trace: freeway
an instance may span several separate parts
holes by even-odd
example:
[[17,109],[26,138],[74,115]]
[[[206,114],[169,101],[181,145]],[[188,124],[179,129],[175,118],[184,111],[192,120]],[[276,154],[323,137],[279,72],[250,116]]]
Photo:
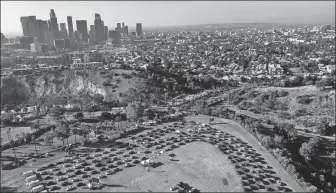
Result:
[[268,150],[261,146],[254,136],[250,134],[250,133],[237,123],[231,120],[214,117],[207,116],[203,115],[193,115],[185,117],[187,121],[192,121],[204,123],[209,123],[209,118],[214,118],[215,125],[211,126],[215,128],[223,131],[233,135],[248,143],[253,146],[256,151],[262,155],[268,164],[272,166],[280,178],[286,182],[291,189],[295,192],[304,192],[303,188],[297,182],[283,167],[273,156]]

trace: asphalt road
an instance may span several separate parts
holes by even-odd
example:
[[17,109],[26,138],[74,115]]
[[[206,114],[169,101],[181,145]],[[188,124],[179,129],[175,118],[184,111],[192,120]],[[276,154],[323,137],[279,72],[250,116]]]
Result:
[[215,128],[223,131],[233,135],[248,143],[252,146],[253,146],[255,150],[263,156],[269,165],[273,167],[275,172],[277,173],[277,176],[281,178],[288,186],[290,188],[295,192],[304,192],[303,188],[297,183],[297,182],[283,167],[273,156],[271,153],[270,153],[263,147],[260,144],[253,135],[252,135],[241,126],[237,123],[231,120],[214,117],[207,116],[201,115],[193,115],[185,117],[187,121],[192,121],[204,123],[209,123],[209,118],[214,118],[214,122],[220,124],[212,125]]

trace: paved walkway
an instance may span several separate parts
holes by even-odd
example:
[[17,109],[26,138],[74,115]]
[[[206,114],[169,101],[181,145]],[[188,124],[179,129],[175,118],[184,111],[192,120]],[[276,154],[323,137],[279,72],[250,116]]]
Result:
[[[274,157],[271,153],[270,153],[263,147],[260,144],[252,134],[251,134],[241,126],[237,123],[231,120],[214,117],[214,122],[223,124],[213,125],[211,125],[215,128],[223,131],[233,135],[239,138],[253,146],[255,150],[259,153],[264,157],[268,164],[272,166],[277,174],[288,186],[290,188],[295,192],[304,192],[303,188],[298,184],[296,180],[292,177]],[[186,119],[188,121],[193,121],[205,123],[209,123],[210,116],[198,115],[193,115],[191,116],[187,116]]]

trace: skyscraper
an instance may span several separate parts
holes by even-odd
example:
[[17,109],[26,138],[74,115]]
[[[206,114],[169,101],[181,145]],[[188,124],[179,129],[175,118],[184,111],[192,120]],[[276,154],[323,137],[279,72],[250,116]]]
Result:
[[107,39],[108,37],[108,27],[106,25],[104,28],[104,38]]
[[72,38],[73,36],[73,28],[72,17],[71,16],[67,16],[68,29],[69,33],[69,37]]
[[39,35],[39,31],[36,20],[36,16],[28,16],[26,17],[21,17],[20,19],[22,26],[23,36],[29,36],[38,37]]
[[101,19],[100,14],[97,14],[96,12],[95,17],[94,23],[95,29],[95,35],[97,40],[103,40],[105,39],[104,32],[105,34],[104,30],[105,31],[104,27],[104,23]]
[[142,34],[142,23],[136,23],[136,34],[137,36],[141,36]]
[[88,32],[87,21],[85,20],[76,20],[77,31],[82,34],[82,39],[88,39],[89,37]]
[[39,29],[37,29],[37,27],[36,16],[28,16],[28,21],[30,29],[30,35],[34,37],[38,37],[39,33],[38,35]]
[[125,35],[128,35],[128,26],[124,26],[124,30],[123,31]]
[[54,38],[57,33],[58,31],[59,33],[59,28],[57,20],[57,18],[53,9],[51,9],[50,12],[50,22],[51,26],[50,29],[54,34]]
[[22,26],[23,36],[29,36],[30,32],[30,29],[28,21],[28,17],[21,17],[20,19]]
[[66,24],[64,23],[60,23],[60,27],[61,31],[67,31],[66,26]]
[[92,40],[96,40],[96,36],[95,27],[94,25],[90,25],[90,37]]
[[46,41],[45,34],[47,31],[48,33],[48,22],[43,20],[36,20],[37,22],[37,26],[39,27],[37,27],[39,30],[39,35],[38,37],[40,42]]
[[52,46],[54,46],[54,37],[52,32],[50,31],[49,31],[45,33],[45,38],[47,45]]
[[121,32],[124,33],[124,29],[125,25],[124,27],[124,22],[122,22],[122,27]]
[[117,23],[117,30],[121,32],[121,23]]

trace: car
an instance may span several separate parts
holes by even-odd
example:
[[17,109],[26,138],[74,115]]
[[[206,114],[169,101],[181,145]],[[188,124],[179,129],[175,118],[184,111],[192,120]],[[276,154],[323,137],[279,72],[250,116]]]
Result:
[[49,190],[48,188],[49,192],[52,191],[59,189],[61,188],[56,185],[52,186]]
[[85,186],[86,184],[82,182],[79,182],[77,185],[77,187]]
[[63,186],[65,186],[69,184],[67,183],[69,182],[65,181],[60,184]]
[[66,190],[68,191],[71,191],[75,189],[75,187],[69,186],[69,188],[68,186]]
[[48,186],[54,185],[56,183],[53,181],[49,181],[45,184]]
[[125,166],[126,167],[130,167],[131,166],[130,163],[126,163]]
[[104,171],[108,169],[104,167],[103,167],[99,169],[101,170],[99,171]]
[[99,175],[99,177],[100,179],[107,178],[107,176],[102,174],[103,175]]
[[56,180],[59,181],[63,181],[67,179],[64,177],[60,177]]
[[134,159],[133,164],[137,164],[141,162],[139,160],[135,160]]
[[98,174],[99,172],[95,170],[94,169],[91,173],[91,174],[95,175],[93,174]]
[[72,178],[76,176],[75,174],[70,174],[66,176],[68,177],[66,178]]
[[90,176],[88,174],[84,174],[83,173],[82,178],[88,178]]
[[73,181],[71,182],[77,182],[82,181],[80,179],[76,178],[75,178],[71,180]]
[[110,170],[109,170],[104,174],[106,175],[110,175],[114,173]]

